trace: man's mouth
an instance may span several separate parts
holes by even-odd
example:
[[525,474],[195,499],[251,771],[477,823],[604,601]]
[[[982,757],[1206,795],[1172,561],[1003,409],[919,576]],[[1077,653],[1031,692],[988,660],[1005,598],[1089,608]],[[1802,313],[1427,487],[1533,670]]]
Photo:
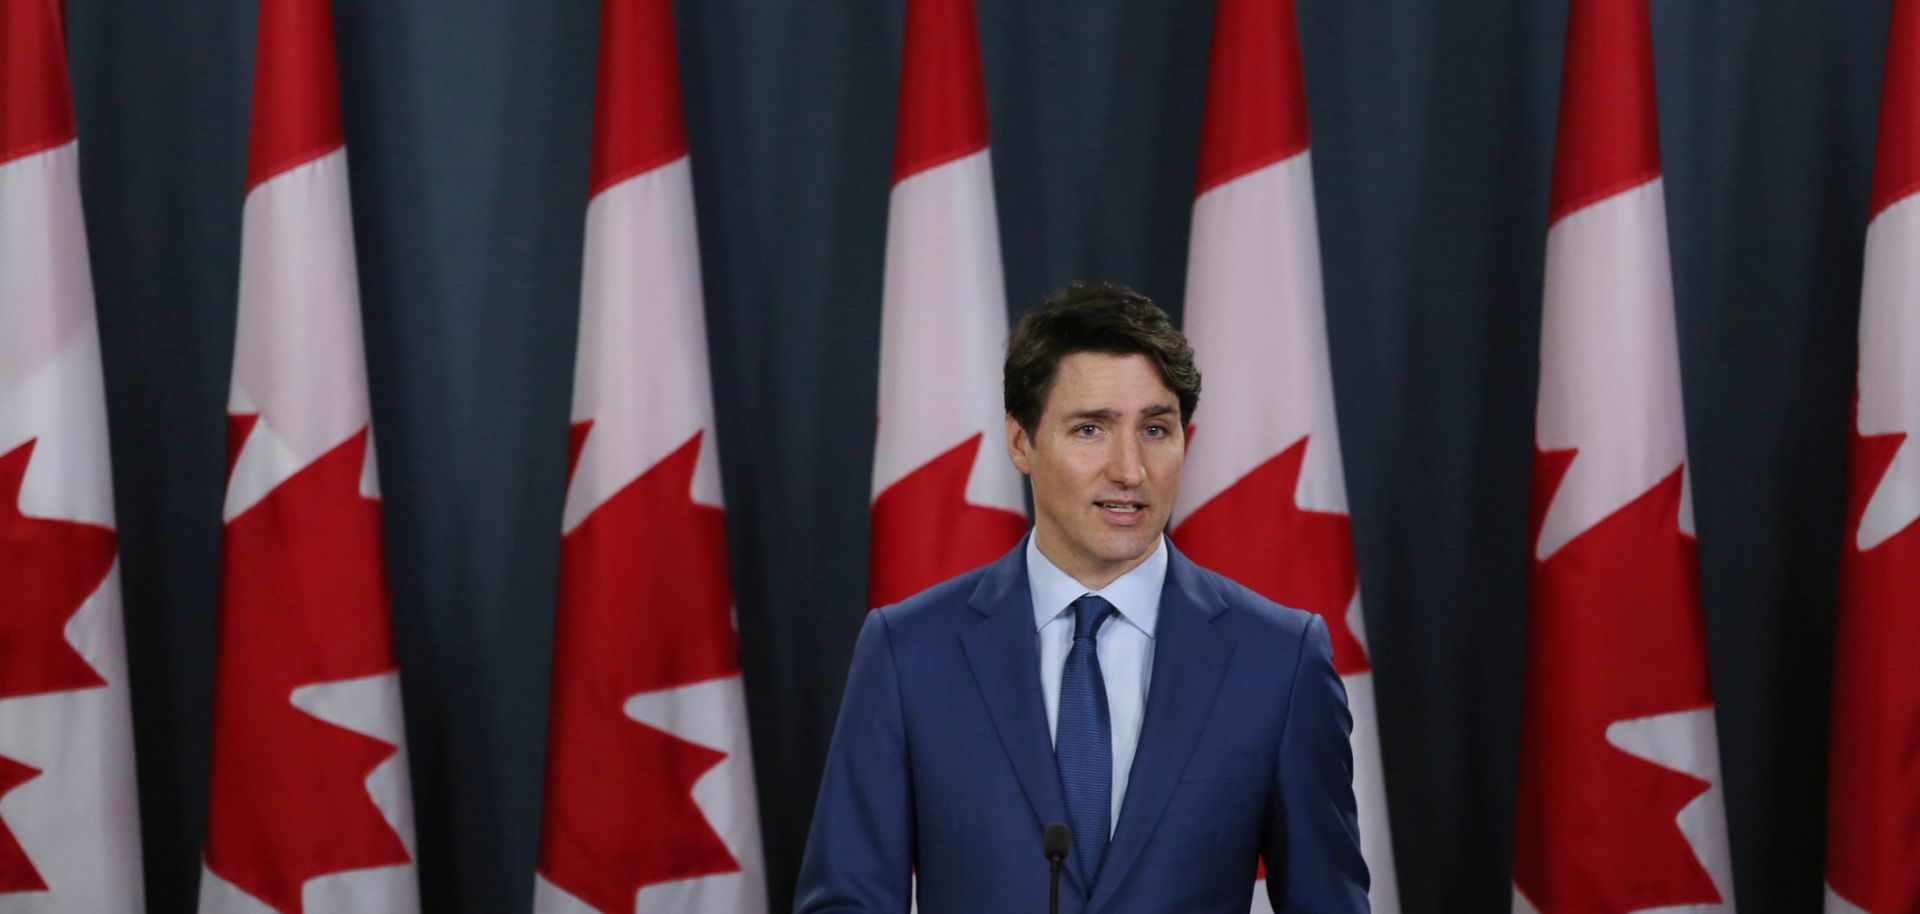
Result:
[[1105,510],[1125,514],[1131,514],[1144,510],[1145,505],[1140,503],[1128,502],[1103,501],[1095,502],[1097,506]]

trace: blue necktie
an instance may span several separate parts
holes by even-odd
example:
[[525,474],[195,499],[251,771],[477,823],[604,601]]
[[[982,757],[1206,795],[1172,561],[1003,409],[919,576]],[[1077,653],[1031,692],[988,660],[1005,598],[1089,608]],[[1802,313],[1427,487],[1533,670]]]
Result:
[[1063,667],[1055,737],[1056,760],[1063,785],[1068,823],[1072,831],[1073,849],[1089,882],[1096,877],[1109,842],[1111,814],[1112,751],[1111,730],[1106,693],[1097,655],[1096,631],[1115,610],[1104,598],[1089,594],[1072,603],[1077,622],[1073,644]]

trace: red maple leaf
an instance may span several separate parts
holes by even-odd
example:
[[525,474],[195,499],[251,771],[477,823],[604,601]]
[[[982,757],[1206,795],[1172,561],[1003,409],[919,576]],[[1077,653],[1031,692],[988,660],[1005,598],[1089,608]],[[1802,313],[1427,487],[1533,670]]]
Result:
[[[563,538],[540,874],[603,913],[632,914],[641,886],[741,869],[691,796],[695,781],[727,757],[627,717],[623,705],[636,694],[679,687],[739,674],[738,642],[732,621],[724,511],[694,503],[690,490],[703,436],[699,433],[601,504]],[[575,460],[592,423],[574,425]]]
[[1856,426],[1850,433],[1847,522],[1842,553],[1831,724],[1827,876],[1836,893],[1868,911],[1920,911],[1920,759],[1920,611],[1920,522],[1913,522],[1867,551],[1858,548],[1858,534],[1868,501],[1880,484],[1907,435],[1901,433],[1862,437]]
[[[1527,663],[1516,825],[1515,882],[1544,914],[1618,914],[1647,908],[1721,901],[1716,888],[1675,821],[1680,809],[1710,788],[1709,782],[1629,754],[1607,742],[1606,730],[1613,722],[1711,707],[1694,538],[1678,527],[1684,468],[1679,468],[1649,490],[1572,539],[1544,561],[1534,560],[1530,583]],[[1530,542],[1537,548],[1543,517],[1576,453],[1570,450],[1535,451]]]
[[[0,824],[0,894],[16,892],[46,891],[49,887],[33,865],[17,840],[8,829]],[[0,755],[0,798],[15,788],[41,774],[38,770]]]
[[[66,624],[107,577],[118,551],[115,531],[99,525],[25,516],[19,508],[20,492],[37,440],[30,440],[0,457],[0,605],[7,607],[0,615],[0,699],[103,686],[107,683],[65,638]],[[45,884],[4,822],[0,822],[0,891],[45,890]],[[40,771],[0,755],[0,796]]]
[[1328,625],[1337,673],[1346,676],[1371,670],[1366,651],[1347,625],[1346,614],[1358,587],[1350,518],[1345,514],[1306,510],[1297,505],[1296,494],[1309,435],[1249,472],[1182,520],[1172,535],[1188,557],[1278,603],[1319,614]]
[[104,686],[106,682],[65,638],[64,627],[110,572],[117,550],[117,539],[113,529],[93,524],[28,517],[19,508],[20,490],[36,441],[31,440],[0,457],[0,595],[8,609],[0,615],[0,699],[48,692]]
[[229,414],[227,424],[227,442],[226,479],[230,482],[233,471],[237,464],[245,443],[249,437],[259,418],[257,414]]
[[368,447],[365,428],[270,491],[261,501],[227,523],[223,545],[219,629],[206,864],[213,872],[284,914],[300,914],[302,885],[311,878],[354,869],[407,863],[410,855],[366,791],[367,775],[397,751],[394,745],[313,717],[290,702],[292,691],[306,685],[394,672],[379,504],[358,491]]
[[999,558],[1025,535],[1029,521],[1020,513],[970,504],[966,499],[966,487],[985,433],[977,434],[919,467],[880,493],[873,503],[871,518],[870,602],[877,607],[898,602],[933,585]]

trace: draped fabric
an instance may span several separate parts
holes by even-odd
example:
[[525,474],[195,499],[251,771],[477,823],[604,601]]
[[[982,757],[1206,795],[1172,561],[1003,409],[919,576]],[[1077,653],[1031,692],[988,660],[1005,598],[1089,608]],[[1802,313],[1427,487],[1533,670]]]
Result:
[[[425,910],[525,912],[537,850],[580,280],[597,35],[596,4],[339,0],[334,10],[368,369]],[[1566,16],[1565,3],[1298,2],[1336,408],[1405,911],[1499,910],[1509,904],[1528,556],[1527,514],[1553,139]],[[1747,913],[1815,910],[1821,901],[1828,688],[1863,249],[1888,6],[1883,0],[1652,3],[1659,126],[1701,584],[1736,894]],[[705,296],[727,530],[772,909],[786,906],[855,633],[865,613],[880,309],[904,6],[899,0],[678,2],[675,15]],[[126,4],[69,0],[67,26],[108,397],[150,911],[192,910],[203,844],[217,568],[256,4]],[[1206,2],[978,2],[1007,305],[1016,314],[1072,279],[1134,284],[1180,317],[1212,12]]]
[[17,0],[0,7],[0,908],[12,914],[105,909],[141,914],[143,893],[130,702],[102,364],[80,196],[79,150],[63,45],[61,8],[48,0]]

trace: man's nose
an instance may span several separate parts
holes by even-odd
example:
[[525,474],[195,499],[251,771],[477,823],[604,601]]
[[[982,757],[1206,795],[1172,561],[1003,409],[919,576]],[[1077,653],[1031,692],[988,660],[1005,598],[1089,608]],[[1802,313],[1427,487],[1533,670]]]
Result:
[[1131,435],[1122,435],[1115,438],[1115,443],[1110,451],[1106,469],[1109,480],[1117,484],[1129,487],[1137,487],[1144,482],[1145,472],[1142,449],[1138,441]]

